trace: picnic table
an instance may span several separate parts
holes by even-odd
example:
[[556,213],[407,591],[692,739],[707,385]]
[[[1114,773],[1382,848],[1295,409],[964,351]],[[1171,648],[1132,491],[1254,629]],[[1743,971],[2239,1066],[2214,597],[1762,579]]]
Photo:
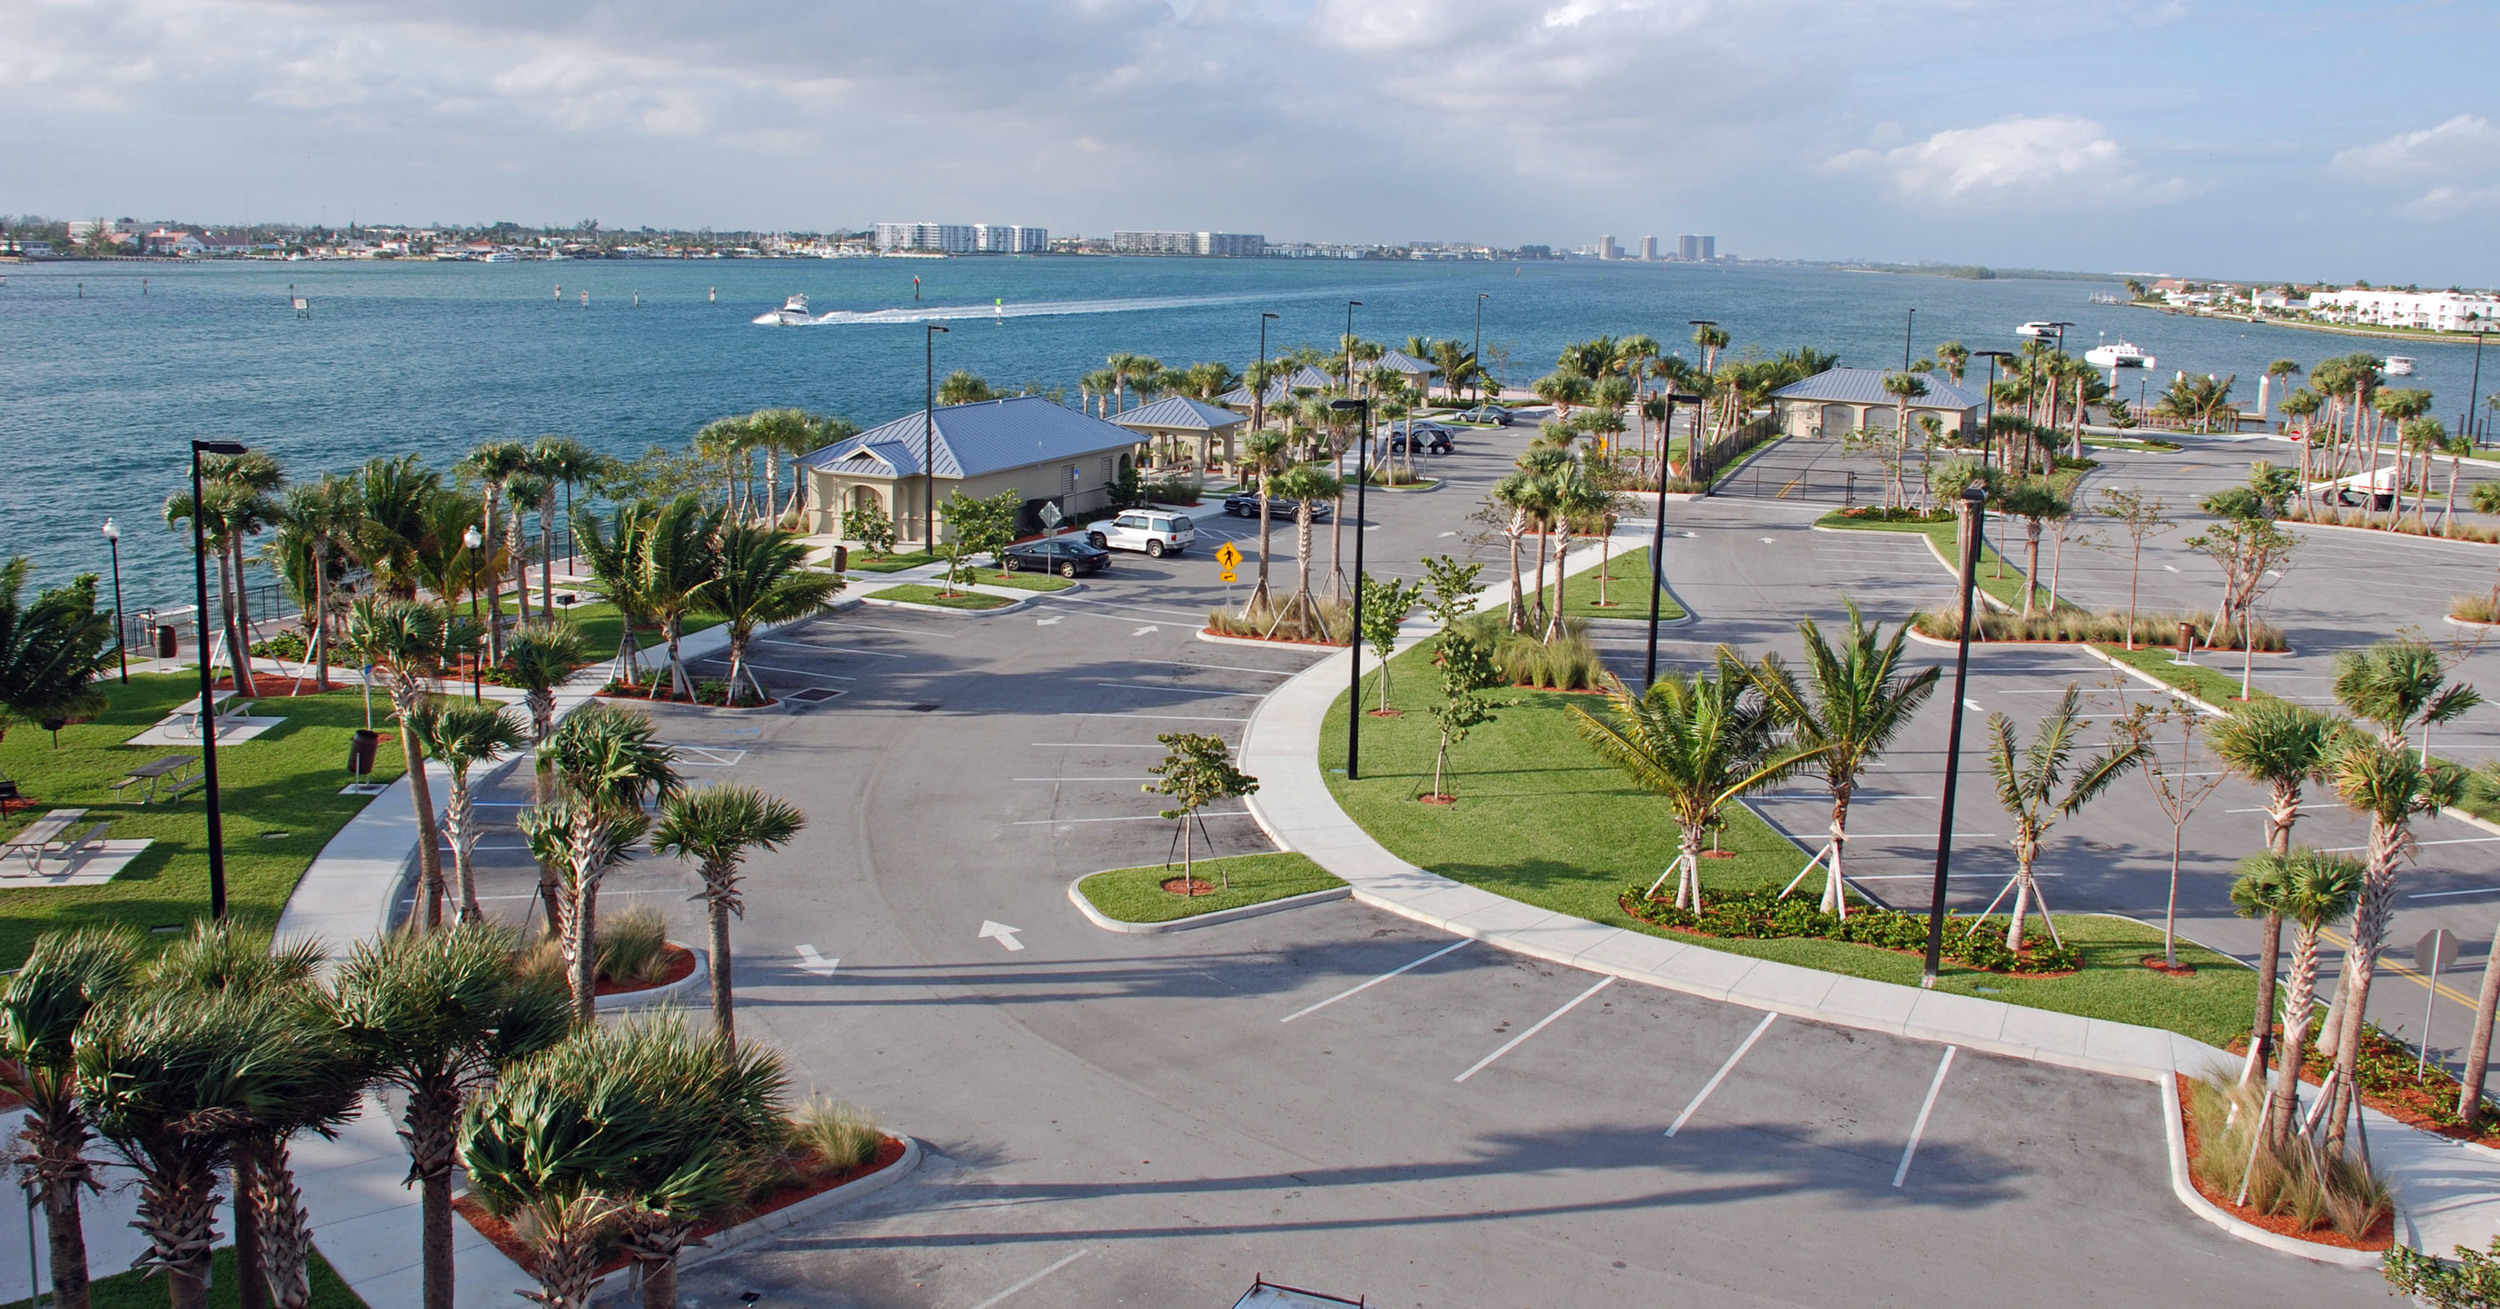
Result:
[[0,848],[0,856],[15,855],[26,859],[30,871],[40,874],[42,856],[47,847],[63,840],[66,834],[87,812],[84,808],[51,810],[9,839]]
[[[237,699],[237,691],[229,689],[213,692],[211,698],[217,720],[222,726],[228,719],[247,715],[252,706],[249,701]],[[186,727],[189,735],[196,737],[203,735],[202,715],[198,701],[194,699],[187,702],[186,707],[176,712],[166,723],[169,736]]]
[[170,755],[133,768],[124,778],[112,784],[116,793],[135,785],[145,784],[146,792],[141,801],[144,806],[158,798],[160,788],[171,787],[173,796],[178,797],[197,780],[189,772],[200,763],[199,757],[190,755]]

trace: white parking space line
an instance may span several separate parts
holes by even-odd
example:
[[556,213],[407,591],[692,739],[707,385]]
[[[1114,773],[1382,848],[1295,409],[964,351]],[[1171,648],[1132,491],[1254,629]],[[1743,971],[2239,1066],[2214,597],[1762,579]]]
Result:
[[1618,979],[1610,974],[1530,1027],[1519,1033],[1452,1080],[1463,1083],[1516,1047]]
[[1760,1022],[1692,1099],[1664,1133],[1667,1138],[1674,1137],[1749,1051],[1772,1024],[1778,1014],[1774,1012],[1765,1014]]
[[832,653],[856,654],[897,659],[907,659],[913,657],[907,654],[844,646],[830,646],[817,643],[768,638],[759,638],[756,644],[797,648]]
[[1032,745],[1037,748],[1120,749],[1154,749],[1158,750],[1168,748],[1158,743],[1152,744],[1144,743],[1036,742]]
[[[856,678],[836,674],[763,664],[749,659],[747,666],[758,669],[807,678],[838,680],[857,680]],[[726,662],[726,656],[715,656],[709,662]]]
[[[2459,838],[2413,842],[2418,846],[2439,846],[2461,844],[2474,844],[2500,842],[2500,837],[2480,837],[2478,838]],[[2320,852],[2333,853],[2358,852],[2371,848],[2365,845],[2347,847],[2326,847]]]
[[[1059,818],[1039,820],[1018,820],[1011,825],[1052,825],[1082,823],[1096,823],[1126,821],[1174,821],[1157,814],[1148,815],[1082,818]],[[1194,816],[1200,818],[1236,817],[1250,817],[1246,811],[1201,811]]]
[[1062,711],[1057,716],[1138,719],[1153,720],[1215,722],[1245,723],[1249,721],[1246,717],[1221,717],[1205,716],[1195,717],[1144,712]]
[[1017,777],[1010,781],[1021,783],[1113,782],[1147,782],[1159,780],[1151,776],[1063,776],[1059,777]]
[[1281,670],[1241,666],[1189,663],[1183,663],[1178,666],[1250,673],[1283,677],[1293,676],[1303,670],[1299,669]]
[[979,1304],[973,1309],[991,1309],[1015,1294],[1074,1262],[1088,1253],[1087,1249],[1081,1248],[1018,1282]]
[[1464,938],[1390,971],[1281,1018],[1279,1023],[1289,1023],[1298,1018],[1320,1010],[1455,951],[1471,943],[1474,938]]
[[1256,693],[1247,690],[1203,688],[1182,685],[1123,682],[1097,682],[1098,687],[1154,690],[1160,692],[1222,697],[1244,696]]
[[2500,886],[2447,891],[2410,894],[2407,898],[2416,900],[2449,898],[2465,896],[2500,893]]
[[1958,1051],[1958,1046],[1947,1046],[1921,1107],[1891,1184],[1896,1190],[1902,1187],[1949,1070]]

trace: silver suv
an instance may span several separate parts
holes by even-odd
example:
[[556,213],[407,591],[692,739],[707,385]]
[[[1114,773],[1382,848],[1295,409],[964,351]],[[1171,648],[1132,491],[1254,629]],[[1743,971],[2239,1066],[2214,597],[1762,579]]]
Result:
[[1088,524],[1087,539],[1097,547],[1142,551],[1152,557],[1180,553],[1195,540],[1194,524],[1189,516],[1156,510],[1124,511],[1113,518]]

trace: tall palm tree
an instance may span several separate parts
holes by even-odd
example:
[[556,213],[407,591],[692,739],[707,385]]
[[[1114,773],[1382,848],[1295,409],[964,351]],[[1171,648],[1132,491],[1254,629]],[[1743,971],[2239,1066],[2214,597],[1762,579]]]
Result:
[[1275,476],[1291,466],[1288,435],[1255,430],[1243,440],[1244,474],[1256,477],[1260,496],[1258,572],[1256,582],[1242,612],[1246,615],[1273,601],[1269,589],[1272,540],[1271,501]]
[[689,614],[706,605],[720,566],[716,541],[723,516],[688,493],[662,509],[652,519],[636,569],[641,601],[659,624],[667,646],[672,695],[692,700],[695,688],[685,668],[681,649],[684,621]]
[[2005,515],[2024,519],[2026,536],[2025,590],[2021,616],[2027,619],[2032,615],[2034,603],[2041,591],[2038,581],[2040,544],[2045,522],[2071,514],[2071,505],[2044,482],[2024,481],[2007,488],[1998,498],[2000,511]]
[[1934,348],[1934,355],[1950,383],[1957,387],[1962,385],[1971,355],[1969,348],[1959,339],[1945,341]]
[[1924,378],[1913,372],[1892,372],[1883,379],[1883,390],[1894,398],[1896,406],[1895,439],[1895,456],[1891,463],[1887,489],[1887,503],[1891,505],[1906,505],[1908,499],[1901,471],[1906,462],[1908,435],[1911,429],[1909,413],[1912,400],[1928,395],[1928,388]]
[[254,991],[168,988],[128,994],[96,1009],[74,1038],[82,1097],[97,1130],[137,1175],[140,1195],[137,1224],[150,1246],[138,1263],[166,1274],[172,1309],[205,1309],[221,1172],[231,1160],[237,1134],[254,1124],[284,1119],[323,1054],[298,1005],[286,996]]
[[713,420],[697,431],[691,443],[692,450],[699,457],[717,465],[724,493],[721,508],[724,516],[734,519],[741,516],[740,485],[752,471],[751,443],[746,416],[740,415]]
[[2392,746],[2406,742],[2415,726],[2422,728],[2421,761],[2428,763],[2428,729],[2458,717],[2483,703],[2479,692],[2469,685],[2447,683],[2448,662],[2426,642],[2416,638],[2381,641],[2359,651],[2340,651],[2334,662],[2333,692],[2350,714],[2379,728],[2383,740]]
[[[543,749],[554,726],[557,688],[569,680],[587,654],[586,642],[571,624],[560,620],[526,626],[516,631],[509,648],[504,677],[506,684],[525,693],[524,706],[530,718],[530,743],[535,756],[533,803],[544,803],[553,797],[554,779],[552,762]],[[549,935],[557,935],[562,900],[555,861],[540,861],[540,903]]]
[[[1858,776],[1897,738],[1933,692],[1942,674],[1939,666],[1908,673],[1903,664],[1907,625],[1884,638],[1880,624],[1868,624],[1851,602],[1847,635],[1835,646],[1809,617],[1798,624],[1805,641],[1803,682],[1776,653],[1766,654],[1751,674],[1776,717],[1789,729],[1791,745],[1811,753],[1822,769],[1832,798],[1828,875],[1821,902],[1822,911],[1846,917],[1844,858],[1848,809]],[[1798,876],[1799,882],[1815,866],[1810,862]]]
[[[2276,1092],[2268,1112],[2265,1137],[2278,1147],[2289,1141],[2296,1115],[2311,1017],[2314,1012],[2320,939],[2327,926],[2352,914],[2362,895],[2367,870],[2360,861],[2311,850],[2297,850],[2285,855],[2266,854],[2252,858],[2248,865],[2260,884],[2250,887],[2245,897],[2261,904],[2266,912],[2292,920],[2295,931],[2283,1018],[2284,1044]],[[2235,902],[2243,897],[2235,886]]]
[[545,861],[562,859],[567,874],[569,902],[560,928],[577,1011],[585,1021],[595,1010],[596,898],[600,881],[648,827],[643,808],[654,799],[664,801],[680,790],[674,751],[657,740],[657,728],[648,714],[593,702],[564,718],[541,751],[552,760],[559,796],[522,813],[522,826],[535,856]]
[[[1303,639],[1309,639],[1314,619],[1319,617],[1310,584],[1313,549],[1312,528],[1317,503],[1338,500],[1343,494],[1343,481],[1316,465],[1296,465],[1273,479],[1274,493],[1295,501],[1297,590],[1285,608],[1292,612],[1296,633]],[[1284,623],[1285,610],[1280,608],[1275,623]],[[1324,621],[1319,625],[1322,637],[1327,635]]]
[[417,723],[426,693],[420,681],[420,671],[430,666],[442,649],[446,624],[441,606],[414,600],[383,600],[361,596],[351,608],[346,625],[346,643],[362,663],[374,667],[384,679],[393,711],[400,725],[407,779],[418,827],[418,851],[421,894],[425,902],[424,925],[430,930],[441,926],[444,888],[439,836]]
[[641,559],[645,556],[656,510],[647,503],[619,504],[612,509],[605,528],[596,516],[586,514],[574,520],[576,550],[598,588],[619,613],[620,635],[615,658],[614,680],[633,684],[640,681],[640,633],[648,624],[650,611],[642,579]]
[[287,489],[276,516],[286,560],[299,561],[305,572],[306,623],[309,629],[306,657],[320,691],[332,689],[330,673],[333,588],[359,527],[358,497],[353,479],[335,474]]
[[452,891],[459,923],[479,922],[483,915],[477,897],[473,855],[478,833],[469,774],[476,764],[492,762],[529,742],[530,726],[503,705],[454,699],[427,704],[418,711],[411,729],[430,757],[446,765],[449,783],[444,819],[453,855]]
[[771,698],[745,657],[759,626],[791,622],[823,612],[844,584],[840,577],[805,568],[806,548],[796,534],[769,527],[734,525],[720,530],[716,555],[716,574],[706,589],[706,607],[722,616],[730,631],[728,691],[734,701],[741,678],[754,689],[757,704]]
[[431,504],[442,491],[441,474],[424,467],[414,453],[395,459],[375,457],[355,474],[358,503],[358,526],[354,550],[360,562],[373,574],[377,588],[399,599],[415,599],[420,585],[419,554],[432,527]]
[[1601,553],[1603,548],[1604,521],[1615,499],[1576,466],[1554,481],[1551,514],[1557,532],[1554,598],[1543,640],[1550,642],[1561,639],[1565,631],[1563,599],[1569,573],[1567,561],[1575,527],[1586,526],[1599,536]]
[[0,992],[0,1085],[26,1105],[20,1174],[44,1206],[55,1304],[61,1309],[88,1309],[89,1264],[80,1210],[81,1192],[99,1190],[86,1150],[94,1135],[80,1102],[74,1047],[75,1034],[96,1008],[126,988],[137,974],[139,942],[135,932],[123,926],[48,932],[38,939],[26,962]]
[[1730,344],[1732,338],[1724,329],[1712,324],[1697,325],[1691,339],[1703,352],[1701,371],[1705,374],[1716,373],[1718,352]]
[[[502,550],[491,548],[499,528],[498,503],[512,479],[528,471],[529,449],[519,441],[491,440],[475,446],[461,462],[461,469],[477,479],[484,491],[479,520],[481,534],[488,540],[490,553],[507,558],[519,552],[518,535],[506,535]],[[485,610],[489,616],[486,636],[488,661],[499,663],[502,657],[501,572],[489,576]]]
[[529,471],[546,480],[538,508],[541,536],[542,609],[554,612],[552,569],[557,488],[562,488],[567,507],[562,521],[572,522],[570,504],[574,485],[606,475],[614,466],[614,461],[594,451],[578,439],[547,434],[530,445]]
[[1699,860],[1706,835],[1719,824],[1724,806],[1751,791],[1791,775],[1813,758],[1811,752],[1777,750],[1779,723],[1732,654],[1722,649],[1718,675],[1669,671],[1637,698],[1612,674],[1604,682],[1612,710],[1610,722],[1573,707],[1575,728],[1594,750],[1642,789],[1665,797],[1679,834],[1679,856],[1647,892],[1652,897],[1670,874],[1678,877],[1675,906],[1698,913],[1703,907]]
[[1460,391],[1475,373],[1477,364],[1476,356],[1461,342],[1454,338],[1434,341],[1430,357],[1441,377],[1445,396],[1454,401],[1459,397]]
[[[2266,844],[2268,853],[2278,859],[2290,857],[2292,829],[2299,816],[2305,783],[2319,776],[2336,731],[2335,719],[2319,711],[2286,701],[2260,699],[2213,723],[2210,739],[2212,747],[2227,769],[2267,789]],[[2262,904],[2261,958],[2251,1052],[2244,1079],[2264,1077],[2271,1049],[2283,915],[2269,900]]]
[[[2017,864],[2006,944],[2008,951],[2020,951],[2027,910],[2038,895],[2034,867],[2048,831],[2059,819],[2071,817],[2144,759],[2146,747],[2139,741],[2113,742],[2101,755],[2084,762],[2069,782],[2068,769],[2078,748],[2077,736],[2087,724],[2080,716],[2080,690],[2070,683],[2057,706],[2039,723],[2029,748],[2018,745],[2016,723],[2002,712],[1990,715],[1988,757],[2000,804],[2015,826],[2012,844]],[[2058,939],[2054,923],[2043,902],[2041,912],[2053,939]]]
[[467,1100],[511,1062],[560,1040],[572,1025],[573,1005],[563,985],[518,969],[511,933],[490,923],[471,923],[433,934],[390,933],[354,946],[336,981],[341,1028],[364,1051],[377,1078],[405,1093],[402,1139],[412,1158],[407,1183],[420,1187],[423,1309],[452,1309],[454,1280],[451,1180],[457,1157],[456,1128]]
[[806,822],[799,810],[785,801],[750,788],[718,784],[670,799],[650,840],[656,852],[676,855],[694,862],[705,884],[701,896],[708,908],[710,932],[712,1000],[715,1031],[726,1041],[734,1041],[734,1025],[730,917],[743,917],[743,901],[739,883],[740,866],[752,849],[773,850],[796,835]]
[[533,621],[531,589],[529,585],[529,555],[524,517],[525,512],[542,502],[552,488],[552,482],[525,467],[505,481],[506,513],[504,531],[506,566],[510,569],[517,603],[519,625],[525,626]]
[[[275,463],[257,452],[241,456],[204,456],[204,477],[200,502],[186,490],[167,497],[162,513],[169,528],[184,529],[197,517],[207,545],[217,560],[221,628],[239,693],[247,697],[258,694],[249,663],[250,630],[246,581],[242,572],[242,542],[266,527],[277,509],[261,482],[275,486]],[[205,643],[199,657],[211,658]],[[201,615],[203,634],[209,615]]]

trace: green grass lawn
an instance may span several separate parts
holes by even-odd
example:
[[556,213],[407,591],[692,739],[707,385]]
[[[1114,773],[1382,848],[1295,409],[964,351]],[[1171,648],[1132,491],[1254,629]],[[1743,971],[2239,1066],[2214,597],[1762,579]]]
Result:
[[[1649,554],[1647,546],[1613,557],[1604,564],[1605,575],[1611,579],[1603,585],[1604,598],[1612,603],[1602,608],[1598,603],[1601,594],[1600,567],[1594,564],[1568,575],[1563,582],[1563,611],[1566,617],[1647,620],[1649,616],[1648,602]],[[1659,618],[1676,620],[1686,614],[1671,594],[1660,593]],[[1554,588],[1548,587],[1544,592],[1546,603],[1553,604]]]
[[[134,1270],[95,1279],[90,1283],[92,1309],[161,1309],[167,1302],[166,1281],[161,1277],[151,1277],[141,1270]],[[367,1309],[365,1302],[342,1280],[316,1249],[308,1268],[312,1309]],[[235,1250],[230,1244],[213,1252],[211,1282],[207,1302],[211,1309],[237,1309],[241,1302]],[[31,1302],[21,1298],[0,1309],[24,1309]]]
[[1132,924],[1165,922],[1342,886],[1346,883],[1325,871],[1305,855],[1294,853],[1271,853],[1195,861],[1194,872],[1198,879],[1219,884],[1215,892],[1186,897],[1162,890],[1162,882],[1179,876],[1179,864],[1146,866],[1096,873],[1082,880],[1079,890],[1106,916]]
[[[58,927],[118,922],[146,929],[186,922],[207,912],[208,888],[203,791],[142,808],[136,788],[118,797],[108,788],[131,768],[171,754],[198,754],[198,747],[123,745],[198,693],[195,675],[134,675],[127,688],[108,680],[109,708],[94,721],[63,729],[57,751],[39,728],[16,727],[0,743],[0,772],[16,780],[34,805],[0,820],[0,833],[14,833],[52,807],[85,807],[88,821],[111,821],[110,840],[151,839],[153,843],[111,882],[100,886],[40,888],[0,886],[0,967],[18,967],[39,933]],[[284,716],[286,722],[248,741],[220,745],[219,756],[230,914],[247,927],[273,928],[295,884],[327,840],[369,801],[366,797],[341,795],[351,734],[365,722],[361,689],[255,701],[258,716]],[[402,773],[401,755],[385,697],[374,696],[376,729],[384,733],[373,780],[390,782]]]
[[981,584],[1038,592],[1055,592],[1068,589],[1076,584],[1074,580],[1047,574],[1023,572],[1006,572],[994,569],[981,569],[974,572],[971,580]]
[[[586,649],[593,662],[614,657],[621,637],[621,618],[615,605],[603,600],[589,600],[557,611],[582,633]],[[690,635],[717,625],[722,621],[719,617],[707,614],[691,614],[684,621],[683,635]],[[656,631],[641,636],[641,649],[650,649],[664,644],[664,640]],[[517,605],[507,604],[507,612],[517,614]],[[534,604],[532,612],[534,617],[541,612]]]
[[1371,487],[1392,493],[1405,492],[1412,493],[1432,490],[1440,485],[1440,479],[1420,477],[1413,481],[1400,484],[1391,484],[1375,476],[1368,479]]
[[[1960,547],[1958,522],[1881,522],[1848,518],[1836,511],[1817,520],[1816,527],[1838,530],[1895,532],[1926,535],[1943,560],[1958,560]],[[2024,583],[2021,569],[1999,553],[1992,543],[1983,542],[1977,581],[1981,590],[2018,612],[2023,602]],[[2047,603],[2047,587],[2035,588],[2034,605]],[[2002,519],[1992,518],[1992,539],[2005,527]],[[2057,603],[2060,610],[2081,612],[2080,608],[2062,599]],[[2044,562],[2049,558],[2054,543],[2044,540],[2042,554]],[[1939,571],[1946,571],[1947,565],[1939,563]]]
[[923,551],[874,558],[854,550],[848,561],[849,571],[889,574],[924,565],[944,562],[942,557]]
[[[2228,711],[2238,701],[2241,687],[2241,655],[2234,651],[2198,651],[2196,664],[2180,664],[2175,648],[2157,648],[2140,644],[2132,652],[2119,644],[2095,643],[2093,648],[2115,660]],[[2262,689],[2251,687],[2257,700],[2276,699]]]
[[[1591,753],[1572,728],[1572,706],[1603,713],[1603,701],[1595,696],[1512,691],[1520,702],[1452,748],[1453,806],[1425,804],[1415,798],[1429,790],[1437,727],[1428,711],[1440,696],[1427,645],[1399,656],[1390,699],[1404,717],[1365,719],[1362,781],[1349,783],[1342,774],[1346,705],[1341,695],[1326,724],[1319,753],[1333,792],[1350,815],[1400,858],[1443,875],[1557,912],[1711,948],[1878,980],[1916,985],[1922,961],[1916,956],[1843,943],[1809,939],[1709,940],[1654,927],[1623,914],[1617,899],[1630,883],[1650,884],[1675,856],[1676,837],[1661,800],[1635,789]],[[2245,1031],[2254,1002],[2254,974],[2216,954],[2183,948],[2182,957],[2201,968],[2192,978],[2170,979],[2136,966],[2141,956],[2159,951],[2159,933],[2120,919],[2075,915],[2058,918],[2060,932],[2086,948],[2087,967],[2067,979],[2022,979],[1947,965],[1938,987],[2048,1009],[2164,1027],[2219,1044]],[[1804,865],[1808,854],[1741,806],[1731,807],[1722,845],[1733,857],[1703,861],[1705,884],[1719,891],[1783,885]]]
[[960,610],[986,610],[1006,607],[1017,602],[999,596],[970,592],[948,596],[935,586],[913,583],[890,587],[870,594],[870,598]]

